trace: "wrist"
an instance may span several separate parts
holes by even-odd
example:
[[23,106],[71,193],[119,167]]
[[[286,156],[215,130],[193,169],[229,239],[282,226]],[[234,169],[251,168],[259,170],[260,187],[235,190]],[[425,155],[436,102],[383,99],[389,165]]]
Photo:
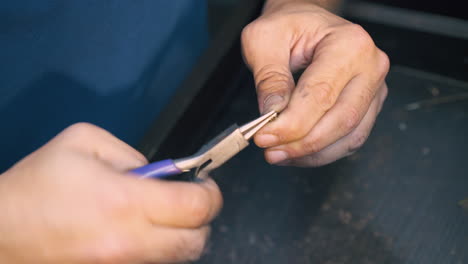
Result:
[[310,4],[318,6],[328,10],[334,12],[339,9],[344,0],[266,0],[263,10],[263,12],[267,12],[284,8],[285,6],[301,4]]

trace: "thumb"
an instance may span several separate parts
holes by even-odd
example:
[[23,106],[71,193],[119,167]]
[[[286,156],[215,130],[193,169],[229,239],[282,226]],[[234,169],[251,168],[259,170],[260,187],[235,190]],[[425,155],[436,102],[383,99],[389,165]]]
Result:
[[284,66],[280,64],[268,64],[263,66],[259,66],[259,70],[253,70],[257,93],[259,108],[261,113],[264,114],[273,110],[280,112],[285,109],[289,102],[291,93],[295,85],[291,72]]
[[242,34],[242,43],[244,59],[246,63],[250,68],[254,77],[257,93],[259,108],[260,112],[263,114],[273,110],[280,112],[288,105],[291,93],[295,86],[289,63],[290,57],[290,50],[287,42],[281,40],[269,41],[271,34],[259,34],[249,25],[244,30]]

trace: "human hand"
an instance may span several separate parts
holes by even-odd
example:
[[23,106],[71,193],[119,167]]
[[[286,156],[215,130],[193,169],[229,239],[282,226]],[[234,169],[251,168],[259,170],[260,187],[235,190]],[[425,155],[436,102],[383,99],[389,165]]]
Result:
[[200,255],[209,232],[208,224],[216,215],[222,204],[221,194],[216,184],[211,179],[200,183],[173,182],[138,178],[128,174],[127,170],[146,164],[146,159],[140,153],[102,129],[88,124],[77,124],[68,128],[40,149],[25,158],[9,170],[0,176],[0,263],[43,263],[47,264],[64,263],[70,264],[81,263],[170,263],[196,259]]
[[[271,110],[282,111],[278,118],[260,131],[255,137],[256,145],[266,148],[265,155],[268,162],[283,165],[308,166],[319,166],[329,163],[354,152],[365,142],[387,95],[387,88],[385,78],[389,68],[389,60],[385,53],[378,49],[367,32],[361,27],[335,15],[309,1],[278,1],[270,0],[265,7],[263,15],[246,27],[242,34],[243,53],[246,62],[253,72],[257,90],[260,112],[265,113]],[[301,69],[305,69],[296,86],[292,73]]]

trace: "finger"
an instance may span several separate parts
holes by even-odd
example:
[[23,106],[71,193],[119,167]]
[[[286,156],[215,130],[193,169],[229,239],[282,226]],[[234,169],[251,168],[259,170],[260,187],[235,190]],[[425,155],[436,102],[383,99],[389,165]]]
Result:
[[199,259],[202,253],[210,233],[210,228],[206,226],[196,229],[181,229],[162,227],[158,226],[147,232],[140,237],[137,242],[140,248],[139,257],[139,263],[177,263],[185,261],[193,261]]
[[122,171],[145,165],[147,162],[146,158],[139,152],[124,142],[120,140],[105,130],[91,124],[85,123],[77,123],[67,128],[57,136],[57,141],[61,142],[65,142],[87,155],[91,155],[92,157],[103,161],[109,164],[116,169]]
[[[362,65],[362,58],[358,55],[364,55],[368,58],[372,58],[373,54],[372,51],[376,49],[370,37],[351,41],[349,39],[354,36],[348,32],[346,26],[339,31],[330,33],[323,38],[316,47],[312,58],[312,62],[302,75],[292,95],[288,106],[281,114],[276,121],[271,123],[258,133],[255,139],[257,144],[262,147],[270,147],[295,141],[304,137],[316,124],[335,104],[341,92],[347,84],[363,70],[363,67],[370,67],[367,65]],[[354,52],[350,52],[350,43],[354,43],[353,46],[363,46],[358,48]],[[269,140],[264,140],[264,135],[268,135]],[[271,140],[272,136],[276,136],[276,140]],[[349,27],[350,30],[355,27]]]
[[[305,137],[299,140],[283,145],[282,150],[287,151],[287,157],[294,158],[309,155],[318,152],[337,141],[355,129],[368,111],[371,103],[375,97],[378,90],[387,89],[383,84],[376,84],[375,82],[380,80],[373,79],[365,75],[360,75],[352,79],[340,95],[334,107],[325,114]],[[268,160],[273,161],[276,157],[267,152]],[[376,115],[378,110],[375,108]]]
[[132,230],[127,230],[121,234],[117,231],[103,234],[75,250],[71,251],[79,263],[172,263],[198,259],[203,251],[207,239],[210,233],[210,228],[205,226],[195,229],[174,228],[158,226],[144,225]]
[[189,228],[196,228],[207,224],[217,215],[222,206],[222,198],[220,190],[213,180],[208,179],[200,183],[180,182],[149,179],[136,179],[132,177],[126,177],[129,192],[137,204],[148,221],[155,225]]
[[254,76],[256,87],[260,112],[265,113],[274,110],[278,112],[282,111],[288,103],[292,89],[294,88],[294,80],[290,68],[290,41],[285,36],[278,36],[277,32],[282,32],[274,27],[257,25],[263,22],[257,21],[248,26],[243,30],[242,37],[243,56],[247,64],[251,69]]
[[367,113],[358,126],[349,134],[339,140],[335,143],[327,147],[318,153],[298,158],[294,158],[281,163],[278,165],[287,165],[303,167],[314,167],[328,164],[353,153],[363,145],[369,135],[377,116],[381,109],[387,93],[386,85],[383,90],[382,88],[376,97],[373,101]]

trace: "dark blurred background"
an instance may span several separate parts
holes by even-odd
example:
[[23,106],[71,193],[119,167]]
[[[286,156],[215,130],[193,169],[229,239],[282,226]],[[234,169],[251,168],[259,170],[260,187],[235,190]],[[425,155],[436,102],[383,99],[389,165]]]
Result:
[[[213,173],[213,177],[219,184],[225,196],[225,207],[213,226],[212,238],[200,263],[316,263],[325,264],[354,263],[457,264],[468,263],[468,193],[468,141],[468,18],[464,1],[422,1],[383,0],[369,2],[347,1],[340,15],[365,27],[374,39],[377,45],[389,55],[392,65],[388,78],[389,96],[372,133],[364,147],[355,154],[328,166],[317,168],[276,167],[266,164],[261,149],[251,146]],[[262,1],[210,0],[210,22],[213,41],[211,48],[175,97],[176,107],[169,107],[157,123],[174,122],[164,133],[160,129],[143,140],[140,149],[152,159],[181,156],[192,152],[208,139],[233,123],[243,123],[258,115],[253,81],[240,56],[239,37],[241,28],[258,14]],[[186,129],[191,129],[191,138],[186,138]],[[191,98],[188,103],[180,98]]]

